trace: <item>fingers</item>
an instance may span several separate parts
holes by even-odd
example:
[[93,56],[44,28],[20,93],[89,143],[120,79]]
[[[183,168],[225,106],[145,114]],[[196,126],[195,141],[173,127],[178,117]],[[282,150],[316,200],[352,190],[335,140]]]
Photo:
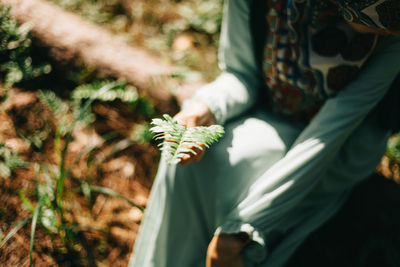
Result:
[[239,240],[231,235],[226,234],[222,234],[218,236],[214,236],[209,245],[207,250],[206,261],[206,267],[244,267],[243,257],[241,253],[243,246]]
[[199,121],[198,120],[197,116],[192,116],[194,115],[189,116],[185,113],[184,112],[180,112],[174,116],[174,118],[178,123],[179,124],[188,127],[195,127],[199,125],[197,121]]
[[[179,124],[189,128],[199,126],[208,126],[214,124],[214,119],[212,114],[206,103],[200,102],[195,102],[188,107],[178,113],[174,116],[174,120],[176,120]],[[188,147],[196,152],[196,154],[191,153],[187,153],[181,160],[180,164],[185,165],[192,162],[197,162],[201,159],[204,154],[205,147],[202,144],[202,149],[195,147]]]
[[213,115],[208,106],[208,105],[202,102],[196,102],[191,105],[178,113],[174,116],[174,118],[178,123],[187,127],[204,126],[208,126],[214,124],[215,124]]
[[205,152],[204,146],[202,144],[203,149],[201,150],[200,148],[196,147],[191,147],[189,148],[193,149],[196,153],[197,154],[189,153],[183,157],[182,158],[180,162],[180,165],[184,166],[188,164],[189,163],[194,162],[198,162],[203,156]]

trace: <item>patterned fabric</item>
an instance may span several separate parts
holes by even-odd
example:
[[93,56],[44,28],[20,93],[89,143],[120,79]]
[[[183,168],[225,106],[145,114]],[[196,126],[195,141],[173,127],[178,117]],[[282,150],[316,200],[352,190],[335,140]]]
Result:
[[346,20],[362,24],[368,26],[372,27],[383,28],[391,30],[400,30],[400,0],[338,0],[338,3],[341,7],[341,12]]
[[343,18],[341,6],[333,1],[321,0],[267,0],[269,8],[267,15],[267,20],[269,32],[265,49],[264,71],[273,111],[297,120],[308,121],[313,117],[327,98],[335,95],[355,78],[364,63],[372,53],[378,41],[378,36],[371,34],[362,34],[354,30]]

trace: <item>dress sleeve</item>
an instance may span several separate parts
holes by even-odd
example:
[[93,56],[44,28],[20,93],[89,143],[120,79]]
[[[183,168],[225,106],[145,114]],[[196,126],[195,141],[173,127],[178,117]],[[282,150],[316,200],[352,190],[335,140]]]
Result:
[[257,92],[259,84],[258,73],[258,67],[255,58],[250,27],[250,8],[252,0],[225,0],[224,13],[221,32],[219,50],[219,66],[223,72],[215,81],[197,90],[194,96],[184,103],[184,107],[195,101],[201,101],[207,104],[213,113],[217,124],[223,124],[227,120],[242,113],[248,109],[254,104],[257,97]]
[[216,234],[223,233],[233,233],[243,231],[247,232],[253,240],[263,246],[266,241],[261,233],[267,233],[277,227],[280,221],[311,189],[320,179],[322,175],[352,132],[357,128],[369,113],[383,97],[400,71],[400,37],[389,37],[377,52],[363,68],[359,76],[335,97],[328,99],[320,111],[300,135],[285,156],[262,175],[251,187],[247,196],[228,216],[224,224],[217,229]]

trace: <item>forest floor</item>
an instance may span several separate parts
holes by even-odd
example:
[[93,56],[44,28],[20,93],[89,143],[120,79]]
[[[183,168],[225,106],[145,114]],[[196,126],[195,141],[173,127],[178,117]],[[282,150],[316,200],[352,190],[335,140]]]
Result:
[[[76,235],[82,243],[69,244],[65,242],[60,234],[50,234],[43,228],[37,228],[34,243],[33,266],[126,266],[129,258],[143,213],[137,208],[131,206],[124,200],[102,194],[92,193],[89,201],[80,190],[82,179],[91,184],[107,187],[125,196],[140,207],[145,207],[158,160],[159,154],[155,146],[147,143],[132,144],[122,150],[114,152],[119,139],[103,142],[99,134],[110,131],[124,133],[135,121],[135,113],[121,103],[104,104],[98,102],[92,106],[98,118],[90,127],[75,128],[72,141],[69,146],[65,165],[70,167],[88,143],[99,142],[91,155],[94,159],[102,158],[88,169],[87,154],[73,166],[71,177],[65,184],[64,208],[67,212],[65,216],[67,222],[76,226]],[[51,120],[49,109],[39,102],[35,92],[13,89],[5,104],[7,110],[0,113],[0,136],[6,145],[19,154],[21,158],[30,163],[28,168],[19,168],[9,177],[0,179],[0,232],[3,236],[18,222],[29,216],[29,212],[21,200],[20,191],[35,204],[35,189],[36,181],[34,163],[59,164],[52,134],[45,138],[41,150],[37,151],[24,139],[16,134],[31,131],[42,131],[47,121]],[[27,266],[29,262],[29,242],[31,229],[29,224],[17,233],[0,251],[0,266]]]

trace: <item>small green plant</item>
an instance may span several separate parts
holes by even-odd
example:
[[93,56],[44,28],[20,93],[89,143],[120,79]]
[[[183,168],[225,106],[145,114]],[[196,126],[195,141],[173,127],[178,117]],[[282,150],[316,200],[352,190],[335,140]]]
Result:
[[[137,109],[144,118],[148,118],[155,115],[154,108],[150,102],[146,99],[140,96],[137,90],[134,86],[128,84],[126,81],[122,80],[123,81],[95,81],[91,83],[83,84],[75,88],[72,92],[72,99],[74,103],[80,105],[84,100],[90,99],[97,100],[103,102],[109,102],[113,101],[118,100],[127,104],[133,109]],[[111,87],[108,91],[102,94],[98,94],[98,91],[105,86]]]
[[78,13],[83,17],[88,20],[102,25],[107,24],[112,24],[107,26],[113,30],[118,30],[124,27],[127,22],[121,18],[116,14],[120,8],[118,4],[118,0],[96,1],[98,0],[49,0],[70,11]]
[[388,173],[387,171],[385,176],[392,178],[395,182],[400,183],[400,133],[396,133],[390,137],[387,144],[386,157],[382,162],[381,165],[389,170],[389,171]]
[[183,3],[179,6],[178,13],[184,20],[188,25],[186,26],[187,28],[191,27],[197,31],[206,33],[211,35],[213,34],[217,34],[219,31],[222,19],[222,12],[223,0],[204,0],[202,1],[187,1]]
[[32,215],[28,217],[15,224],[13,228],[9,232],[0,242],[0,248],[19,230],[23,227],[29,222],[32,221],[31,228],[29,256],[30,262],[29,266],[32,266],[32,255],[34,242],[34,238],[37,224],[41,224],[46,230],[53,233],[58,231],[57,227],[59,223],[56,213],[55,205],[56,203],[54,201],[56,196],[54,191],[52,190],[53,186],[53,181],[47,173],[44,177],[45,182],[40,184],[39,179],[39,170],[40,168],[38,164],[35,164],[35,178],[37,202],[36,206],[28,200],[22,191],[19,192],[20,197],[26,209],[30,211]]
[[386,153],[391,162],[399,164],[400,162],[400,133],[398,133],[394,135],[388,140],[387,148],[387,152]]
[[149,123],[147,122],[143,124],[137,124],[131,131],[129,139],[136,143],[150,143],[153,137],[153,136],[150,130],[151,127]]
[[32,51],[32,41],[29,35],[30,25],[26,24],[22,25],[18,25],[15,21],[9,18],[9,9],[0,6],[0,72],[4,77],[5,85],[9,87],[16,83],[29,79],[35,78],[51,71],[51,66],[48,64],[35,65],[31,57]]
[[73,90],[72,94],[72,98],[80,101],[85,99],[92,98],[97,92],[101,88],[107,85],[112,85],[112,88],[108,91],[101,95],[97,95],[97,100],[104,101],[109,101],[120,100],[123,102],[131,103],[135,102],[139,99],[139,95],[136,88],[132,86],[127,84],[127,82],[123,81],[112,82],[106,81],[99,81],[88,84],[84,84],[79,86]]
[[188,128],[179,124],[168,115],[164,114],[164,119],[153,119],[151,123],[154,126],[150,129],[155,135],[154,139],[161,139],[164,141],[159,145],[161,150],[167,152],[167,162],[170,164],[176,164],[180,162],[183,156],[187,155],[187,153],[197,154],[191,147],[195,147],[201,150],[203,149],[202,145],[208,147],[213,143],[219,140],[224,134],[224,130],[222,126],[218,125],[213,125],[208,127],[200,126]]
[[[22,228],[31,221],[31,228],[29,256],[30,267],[32,264],[32,255],[34,244],[34,238],[37,226],[41,226],[50,236],[54,234],[59,236],[65,245],[70,243],[74,247],[78,246],[83,249],[89,254],[84,242],[80,240],[77,234],[79,230],[75,222],[71,222],[67,220],[65,214],[70,211],[64,205],[66,201],[65,192],[65,183],[66,179],[73,179],[77,182],[80,182],[80,190],[88,200],[92,192],[104,194],[127,201],[129,204],[143,211],[142,207],[135,204],[129,199],[110,189],[105,187],[90,185],[83,179],[77,179],[72,175],[71,170],[79,161],[82,155],[70,165],[66,167],[66,158],[69,145],[72,140],[74,128],[79,124],[86,125],[93,121],[93,116],[90,110],[91,104],[115,88],[117,83],[103,83],[102,87],[98,88],[87,97],[76,99],[70,105],[61,99],[53,91],[39,91],[38,96],[41,102],[47,106],[54,116],[56,120],[56,132],[54,140],[58,159],[57,164],[51,164],[42,162],[34,164],[35,174],[35,202],[29,200],[21,190],[19,194],[22,202],[31,215],[17,223],[13,227],[4,237],[0,239],[0,248]],[[21,164],[23,164],[15,159],[6,146],[0,144],[0,159],[3,159],[10,167],[7,173],[11,173],[12,169]],[[96,147],[89,147],[85,152],[89,153]],[[131,144],[131,142],[126,143],[120,142],[123,147]],[[2,165],[0,160],[0,172]]]
[[0,177],[5,178],[7,178],[11,176],[12,172],[16,169],[22,167],[24,167],[28,164],[18,156],[18,154],[12,152],[9,147],[2,143],[0,143]]

